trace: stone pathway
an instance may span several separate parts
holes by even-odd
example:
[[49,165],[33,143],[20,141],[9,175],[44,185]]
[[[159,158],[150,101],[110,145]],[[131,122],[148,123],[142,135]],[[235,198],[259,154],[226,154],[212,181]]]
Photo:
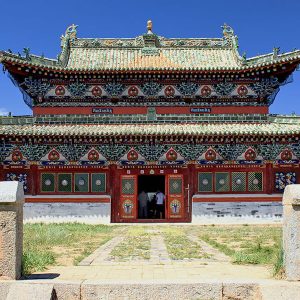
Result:
[[234,278],[245,279],[265,279],[270,278],[271,274],[267,267],[261,266],[235,265],[230,263],[230,258],[193,235],[188,235],[188,238],[199,245],[203,251],[211,256],[210,258],[181,260],[172,260],[169,256],[162,232],[158,230],[152,230],[146,233],[151,234],[151,240],[150,259],[139,260],[119,261],[112,260],[110,255],[112,250],[126,239],[127,235],[123,232],[100,247],[89,256],[82,261],[79,266],[67,267],[56,266],[49,269],[44,273],[53,274],[60,274],[55,280],[100,280],[104,282],[120,281],[133,282],[149,281],[154,282],[168,281],[175,282],[196,282],[200,280],[214,280]]
[[150,258],[150,262],[154,264],[163,264],[170,263],[171,261],[169,257],[168,253],[163,237],[160,235],[155,235],[151,237],[151,243]]
[[231,258],[218,250],[214,248],[210,245],[204,241],[199,239],[195,236],[193,235],[189,235],[188,238],[193,242],[194,242],[199,245],[204,252],[210,255],[211,255],[211,260],[222,262],[230,262],[231,260]]
[[84,259],[79,263],[79,266],[85,266],[101,264],[106,262],[108,263],[112,263],[109,259],[111,251],[119,244],[125,239],[125,236],[118,236],[113,238],[109,241],[97,249],[90,255]]

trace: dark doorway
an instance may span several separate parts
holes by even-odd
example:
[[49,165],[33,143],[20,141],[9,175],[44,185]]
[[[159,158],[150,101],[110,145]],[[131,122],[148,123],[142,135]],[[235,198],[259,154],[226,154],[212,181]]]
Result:
[[[138,177],[138,219],[165,219],[165,200],[163,207],[156,204],[156,196],[157,190],[165,194],[165,175],[140,175]],[[143,199],[145,196],[140,195],[143,190],[147,195],[148,202],[146,207],[145,205],[145,201],[140,201],[139,199]]]

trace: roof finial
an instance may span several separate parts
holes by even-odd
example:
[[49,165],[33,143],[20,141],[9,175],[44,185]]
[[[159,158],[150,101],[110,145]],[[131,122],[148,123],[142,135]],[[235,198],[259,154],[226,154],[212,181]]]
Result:
[[152,29],[153,25],[151,20],[148,20],[147,22],[147,26],[148,34],[152,34]]

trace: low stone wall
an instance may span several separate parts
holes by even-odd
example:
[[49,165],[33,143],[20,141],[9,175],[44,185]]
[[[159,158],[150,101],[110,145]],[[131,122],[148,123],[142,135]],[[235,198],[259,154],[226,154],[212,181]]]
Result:
[[282,222],[283,207],[281,202],[194,202],[192,206],[192,223],[198,224],[207,223],[215,223],[219,222],[226,223],[226,222],[231,223],[244,223],[277,222]]
[[48,223],[59,222],[81,222],[91,224],[107,224],[111,222],[111,203],[26,203],[24,206],[24,223],[31,223],[44,222]]

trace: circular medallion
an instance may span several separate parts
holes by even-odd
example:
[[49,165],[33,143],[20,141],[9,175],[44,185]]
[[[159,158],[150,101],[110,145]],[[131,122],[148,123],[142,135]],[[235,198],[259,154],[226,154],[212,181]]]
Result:
[[292,152],[288,149],[286,149],[282,151],[281,155],[281,159],[284,160],[291,160],[292,158]]
[[240,85],[237,90],[237,92],[239,95],[240,96],[246,96],[248,94],[248,90],[246,86],[244,85]]
[[245,153],[245,159],[249,161],[251,160],[255,160],[257,155],[256,154],[254,150],[252,149],[248,149]]
[[209,148],[205,154],[205,159],[209,161],[212,161],[216,159],[216,152],[214,150],[210,149]]
[[46,179],[44,183],[45,183],[46,186],[50,186],[52,183],[53,182],[49,179]]
[[165,96],[168,97],[173,97],[175,94],[175,89],[171,86],[167,86],[164,91]]
[[99,159],[99,154],[96,150],[92,149],[94,150],[90,150],[88,154],[88,160],[91,161],[98,161]]
[[129,97],[135,97],[138,95],[138,91],[139,92],[137,87],[135,86],[130,86],[128,90],[128,93]]
[[255,185],[258,185],[259,183],[259,181],[256,177],[253,181],[254,186]]
[[136,161],[138,158],[138,153],[136,151],[132,150],[130,150],[127,155],[127,159],[130,161]]
[[84,186],[85,184],[85,180],[81,178],[80,180],[79,178],[78,185],[80,186]]
[[220,185],[224,185],[225,184],[225,180],[224,179],[220,179],[219,182]]
[[60,156],[58,152],[59,151],[57,151],[53,149],[48,155],[48,159],[51,161],[58,161]]
[[172,149],[171,150],[170,149],[166,155],[167,160],[170,161],[176,161],[176,160],[178,156],[176,152]]
[[203,86],[201,89],[201,96],[206,97],[210,96],[212,92],[211,88],[208,86]]
[[68,185],[68,181],[64,179],[64,180],[61,181],[61,185],[63,186],[67,186]]
[[98,178],[95,182],[96,186],[100,186],[102,183],[103,182],[99,179]]
[[202,184],[206,186],[206,184],[207,186],[209,182],[208,179],[203,179],[202,182]]
[[60,85],[55,88],[55,93],[57,96],[61,96],[65,94],[65,88],[62,86]]
[[12,161],[14,162],[18,162],[22,160],[23,156],[20,150],[14,150],[12,154]]
[[237,185],[241,185],[242,183],[241,179],[237,179],[236,182]]
[[95,86],[91,89],[93,90],[91,91],[93,96],[97,97],[101,96],[102,92],[101,88],[99,87],[101,86]]

